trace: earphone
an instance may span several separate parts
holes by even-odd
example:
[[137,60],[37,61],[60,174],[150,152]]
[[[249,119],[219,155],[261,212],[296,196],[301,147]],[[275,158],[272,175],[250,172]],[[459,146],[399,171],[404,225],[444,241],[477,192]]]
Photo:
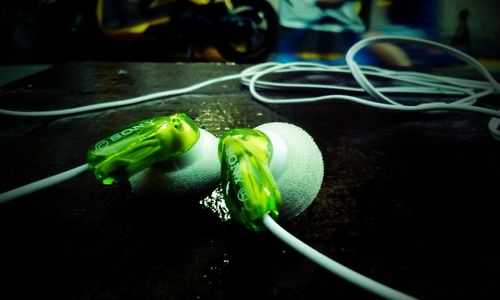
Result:
[[[248,68],[240,74],[227,76],[202,83],[195,86],[180,90],[163,92],[127,100],[117,103],[106,103],[106,105],[84,107],[62,111],[40,112],[17,112],[2,110],[0,112],[15,115],[35,116],[54,115],[63,115],[67,113],[77,113],[103,108],[136,103],[156,98],[188,92],[206,85],[227,80],[241,78],[243,83],[249,86],[251,92],[257,100],[269,103],[281,103],[308,102],[326,100],[347,100],[379,108],[406,111],[455,110],[462,110],[483,113],[493,117],[490,121],[490,130],[496,138],[498,131],[498,119],[500,113],[490,108],[479,107],[475,105],[478,99],[487,95],[498,92],[498,83],[487,76],[480,70],[487,78],[489,82],[467,80],[409,72],[395,72],[374,68],[359,68],[359,72],[367,74],[415,83],[419,86],[410,88],[392,87],[375,88],[361,84],[362,90],[366,91],[378,101],[374,101],[347,95],[326,95],[314,97],[297,99],[271,99],[260,94],[259,90],[268,89],[308,89],[312,88],[318,90],[342,90],[342,87],[334,87],[330,85],[303,83],[290,84],[277,81],[263,81],[264,76],[278,76],[282,74],[297,74],[321,72],[325,74],[348,73],[356,74],[357,70],[348,63],[348,67],[333,67],[304,63],[281,64],[269,63]],[[405,93],[440,94],[463,97],[457,100],[447,103],[426,103],[410,106],[398,103],[388,98],[389,100],[379,96],[376,91],[387,93]],[[273,221],[265,215],[263,221],[264,226],[272,228]],[[71,176],[86,169],[88,165],[84,165],[71,172]],[[366,78],[355,75],[356,80],[363,83]],[[359,89],[344,86],[344,90],[352,89],[352,92],[359,92]],[[348,52],[348,57],[354,57],[356,51]],[[387,38],[383,41],[394,41],[394,38]],[[272,133],[268,135],[269,140],[273,139]],[[358,49],[366,44],[357,44]],[[378,40],[372,39],[367,42],[373,42]],[[132,176],[143,176],[139,173]],[[411,39],[399,39],[409,41]],[[391,296],[385,293],[386,297]]]
[[[293,218],[306,209],[313,201],[322,186],[324,168],[322,154],[311,136],[297,126],[286,123],[269,123],[261,125],[254,129],[245,128],[226,131],[218,141],[213,135],[197,126],[186,114],[179,113],[168,116],[149,118],[124,127],[99,139],[90,146],[87,155],[88,163],[67,174],[55,175],[63,180],[64,176],[69,179],[88,169],[92,171],[99,182],[108,185],[129,179],[133,192],[140,193],[159,191],[166,195],[174,196],[206,190],[214,186],[220,177],[225,201],[233,218],[252,230],[268,229],[279,238],[304,255],[333,273],[369,291],[386,298],[397,299],[412,299],[414,298],[384,285],[355,272],[320,253],[288,233],[275,222],[282,213],[284,219]],[[10,191],[0,195],[0,204],[35,191],[28,185],[20,188],[21,192]],[[44,188],[43,181],[34,185]]]
[[129,180],[132,188],[132,192],[141,193],[159,191],[166,195],[176,196],[187,193],[201,192],[214,187],[219,180],[220,165],[217,158],[217,138],[209,132],[198,127],[191,118],[181,112],[173,115],[149,118],[124,127],[100,139],[91,145],[87,153],[88,164],[98,180],[105,184],[110,184],[121,181]]
[[226,196],[226,203],[234,218],[251,230],[259,230],[263,228],[262,220],[265,215],[271,215],[274,219],[281,218],[288,219],[296,216],[309,206],[319,192],[323,178],[324,169],[322,155],[312,137],[298,127],[287,123],[266,123],[254,129],[235,129],[227,131],[221,136],[218,149],[221,166],[221,184]]

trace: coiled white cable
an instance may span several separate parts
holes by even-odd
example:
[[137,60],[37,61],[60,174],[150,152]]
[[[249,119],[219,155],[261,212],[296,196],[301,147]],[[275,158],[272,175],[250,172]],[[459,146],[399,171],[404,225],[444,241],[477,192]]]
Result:
[[[21,111],[0,109],[0,114],[31,117],[60,116],[80,113],[135,104],[156,99],[189,93],[206,86],[230,80],[240,79],[242,84],[248,86],[252,95],[256,100],[268,103],[279,104],[312,102],[330,100],[341,100],[350,101],[377,108],[407,111],[450,110],[462,110],[486,114],[495,117],[500,117],[500,113],[494,109],[480,107],[474,105],[478,99],[494,93],[500,93],[500,86],[490,73],[476,60],[463,52],[439,43],[421,39],[401,37],[378,36],[364,39],[353,45],[346,54],[346,66],[333,66],[304,62],[298,62],[283,64],[272,62],[259,64],[245,69],[241,73],[211,79],[194,85],[179,89],[163,91],[133,98],[65,109],[45,111]],[[483,81],[435,75],[417,72],[392,71],[370,66],[359,66],[355,61],[354,56],[363,48],[377,42],[393,42],[414,43],[438,49],[458,58],[474,67],[487,81]],[[360,87],[330,84],[289,82],[282,82],[262,79],[263,76],[288,73],[319,74],[326,75],[333,79],[337,75],[352,74]],[[450,102],[431,102],[414,105],[404,105],[384,95],[383,93],[414,94],[459,95],[464,97]],[[357,93],[362,92],[367,93],[375,99],[366,99],[350,95],[345,95],[337,93],[311,97],[293,98],[270,98],[263,95],[258,91],[265,89],[277,90],[324,91]],[[402,82],[404,85],[376,87],[368,81],[366,75]]]
[[[496,80],[492,76],[477,60],[462,52],[446,45],[427,40],[415,38],[401,37],[378,36],[364,39],[355,44],[347,51],[345,60],[358,84],[369,94],[376,99],[394,104],[398,104],[398,103],[387,97],[371,84],[361,70],[358,64],[355,62],[354,57],[360,50],[374,43],[389,42],[410,43],[435,48],[453,56],[467,63],[473,67],[491,83],[491,89],[497,92],[500,92],[500,86]],[[425,78],[430,78],[429,76],[425,76]],[[449,82],[450,84],[454,84],[453,82]]]

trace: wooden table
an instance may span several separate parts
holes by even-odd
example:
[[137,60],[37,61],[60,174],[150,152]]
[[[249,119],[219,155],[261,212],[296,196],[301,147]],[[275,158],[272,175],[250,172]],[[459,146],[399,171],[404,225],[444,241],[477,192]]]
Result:
[[[297,218],[282,224],[286,229],[325,254],[371,278],[420,298],[500,298],[500,264],[500,210],[498,188],[500,184],[500,143],[491,137],[486,127],[488,117],[469,113],[403,113],[383,111],[343,102],[291,105],[264,105],[255,101],[236,80],[208,87],[194,93],[126,107],[64,117],[25,118],[0,116],[2,178],[0,190],[4,191],[85,163],[85,151],[96,138],[121,126],[152,116],[185,112],[204,128],[218,136],[227,128],[252,127],[271,121],[287,121],[302,127],[315,138],[324,156],[325,176],[321,191],[311,206]],[[201,204],[202,198],[193,196],[177,199],[132,195],[128,185],[108,187],[97,184],[91,173],[85,173],[74,179],[7,204],[0,207],[0,299],[215,299],[219,298],[236,299],[357,299],[374,297],[329,273],[295,252],[267,232],[251,232],[232,222],[225,222]],[[0,88],[0,107],[39,110],[71,107],[135,96],[166,89],[179,88],[217,76],[238,73],[245,65],[187,64],[105,63],[87,62],[64,64]]]

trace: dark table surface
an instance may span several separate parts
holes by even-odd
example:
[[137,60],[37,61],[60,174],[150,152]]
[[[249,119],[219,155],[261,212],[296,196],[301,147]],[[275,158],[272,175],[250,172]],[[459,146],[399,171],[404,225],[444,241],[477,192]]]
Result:
[[[311,206],[297,218],[281,224],[288,230],[318,250],[361,273],[397,289],[422,298],[500,298],[500,210],[498,188],[500,184],[500,143],[492,138],[486,128],[488,117],[470,113],[424,114],[388,112],[341,102],[292,105],[264,105],[255,101],[236,80],[208,87],[190,94],[114,109],[63,117],[28,118],[0,116],[0,163],[2,167],[0,190],[4,191],[83,164],[87,148],[98,137],[124,125],[152,116],[186,112],[199,126],[219,136],[226,128],[253,127],[270,121],[286,121],[302,127],[314,137],[324,156],[325,176],[321,191]],[[98,184],[89,172],[69,181],[0,206],[0,299],[211,299],[216,298],[239,299],[315,299],[375,298],[369,294],[329,273],[293,251],[268,232],[251,232],[232,222],[225,222],[204,205],[203,196],[188,195],[181,199],[131,194],[129,185],[107,187]],[[39,110],[71,107],[140,95],[161,90],[183,87],[212,77],[240,72],[245,66],[205,64],[88,63],[61,65],[0,88],[0,107]]]

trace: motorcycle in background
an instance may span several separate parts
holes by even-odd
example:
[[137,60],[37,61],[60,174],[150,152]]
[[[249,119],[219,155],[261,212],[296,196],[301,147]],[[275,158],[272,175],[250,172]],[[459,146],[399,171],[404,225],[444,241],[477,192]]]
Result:
[[270,3],[265,0],[104,0],[98,0],[96,12],[97,21],[100,29],[106,37],[113,40],[130,41],[136,43],[142,41],[157,42],[175,48],[176,44],[184,44],[194,47],[213,46],[224,60],[238,62],[255,62],[265,59],[276,46],[279,27],[279,21],[275,10]]

